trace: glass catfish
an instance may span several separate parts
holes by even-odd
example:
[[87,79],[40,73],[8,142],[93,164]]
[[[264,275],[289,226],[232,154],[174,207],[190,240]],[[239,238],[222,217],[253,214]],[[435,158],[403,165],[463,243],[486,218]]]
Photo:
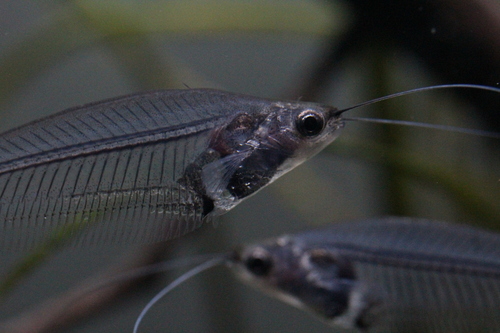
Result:
[[406,217],[387,217],[335,223],[316,229],[285,235],[238,247],[230,252],[184,258],[146,267],[126,277],[191,264],[198,264],[177,278],[151,299],[137,318],[133,333],[148,332],[140,327],[141,322],[148,319],[147,313],[157,302],[178,286],[205,270],[224,263],[231,268],[241,280],[273,297],[312,314],[327,324],[331,325],[334,332],[383,332],[500,332],[500,234],[469,226],[432,220]]
[[287,235],[243,247],[236,252],[230,264],[244,281],[289,304],[311,312],[327,323],[337,327],[349,328],[357,332],[500,332],[500,234],[468,226],[414,218],[393,217],[334,224],[325,228]]
[[312,103],[298,102],[279,102],[209,89],[185,89],[160,91],[113,99],[67,110],[9,131],[0,135],[0,251],[28,249],[56,235],[74,235],[74,243],[127,242],[149,242],[172,239],[192,231],[213,217],[226,212],[245,199],[318,152],[336,138],[343,124],[335,108]]
[[[69,239],[78,244],[107,243],[151,242],[172,239],[192,231],[213,217],[222,214],[320,151],[338,136],[346,120],[364,120],[359,118],[342,118],[343,112],[391,98],[422,91],[446,88],[469,88],[500,92],[498,88],[464,84],[456,84],[419,88],[379,98],[341,110],[329,106],[306,102],[282,102],[208,89],[167,90],[128,96],[95,103],[67,110],[9,131],[0,135],[0,251],[28,249],[49,240]],[[404,121],[364,119],[368,121],[393,123],[450,130],[447,126],[410,123]],[[455,128],[451,130],[499,138],[500,134]]]

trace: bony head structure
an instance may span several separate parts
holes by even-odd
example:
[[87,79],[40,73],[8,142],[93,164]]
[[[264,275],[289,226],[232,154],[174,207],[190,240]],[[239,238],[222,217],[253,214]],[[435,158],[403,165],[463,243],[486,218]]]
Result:
[[[335,108],[312,103],[297,103],[270,102],[267,106],[261,109],[257,113],[239,112],[229,122],[212,133],[206,155],[210,155],[214,160],[204,165],[200,165],[202,188],[205,193],[214,203],[215,213],[219,214],[227,211],[243,200],[256,192],[316,154],[333,141],[339,134],[344,124],[337,113]],[[205,161],[210,160],[202,156]]]

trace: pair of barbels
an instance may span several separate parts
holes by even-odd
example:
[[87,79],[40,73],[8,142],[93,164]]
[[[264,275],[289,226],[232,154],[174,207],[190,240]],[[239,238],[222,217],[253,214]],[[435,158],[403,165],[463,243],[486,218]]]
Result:
[[[461,84],[420,88],[376,99],[342,110],[314,103],[276,101],[206,89],[167,90],[128,96],[74,108],[0,134],[0,250],[17,252],[57,241],[81,244],[116,242],[151,242],[172,239],[192,231],[205,222],[224,213],[323,149],[337,137],[347,121],[363,119],[342,117],[347,110],[399,96],[433,89],[466,88],[500,92],[498,88]],[[466,229],[418,221],[414,224],[387,221],[371,221],[372,226],[386,231],[370,235],[353,231],[349,237],[359,237],[359,243],[346,243],[346,247],[330,245],[341,230],[333,226],[326,239],[314,232],[280,238],[266,245],[247,248],[229,260],[253,283],[297,305],[305,307],[338,324],[361,329],[376,327],[391,310],[392,305],[435,296],[434,304],[445,304],[448,298],[463,304],[449,322],[464,320],[470,303],[486,304],[488,309],[498,308],[496,293],[498,274],[497,262],[479,258],[487,253],[469,256],[469,252],[444,251],[450,244],[444,236],[426,247],[414,228],[438,228],[436,234],[468,234]],[[370,120],[433,128],[500,138],[499,133],[396,121]],[[375,241],[380,248],[386,235],[395,236],[383,252],[357,251]],[[413,292],[405,287],[408,280],[420,281],[431,289]],[[397,249],[406,232],[415,239],[415,248]],[[476,291],[475,296],[456,292],[452,284],[460,289]],[[279,283],[283,277],[296,283]],[[441,310],[428,312],[429,319]],[[480,312],[488,316],[492,309]],[[404,317],[415,318],[410,311]],[[390,233],[392,226],[400,233]],[[480,244],[483,239],[469,239]],[[369,276],[380,276],[374,282]]]
[[[473,85],[444,85],[416,89],[376,99],[342,110],[329,106],[305,102],[282,102],[208,89],[169,90],[138,94],[95,103],[67,110],[9,131],[0,136],[0,251],[18,252],[54,240],[55,235],[67,235],[75,243],[85,244],[113,242],[151,242],[172,239],[192,231],[213,218],[224,213],[319,152],[336,138],[345,124],[344,112],[355,108],[403,95],[435,89],[466,88],[500,92],[498,88]],[[476,130],[451,128],[445,126],[411,123],[411,125],[451,130],[498,138],[500,134]],[[382,121],[409,125],[409,122],[370,119],[376,122]]]

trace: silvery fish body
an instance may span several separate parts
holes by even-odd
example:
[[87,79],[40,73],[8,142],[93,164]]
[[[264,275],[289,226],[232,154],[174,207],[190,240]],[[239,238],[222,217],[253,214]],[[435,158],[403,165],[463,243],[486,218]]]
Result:
[[333,108],[310,103],[273,101],[208,89],[185,89],[160,91],[123,97],[74,108],[28,124],[0,135],[0,251],[15,251],[33,247],[51,239],[71,238],[74,243],[150,242],[170,239],[190,232],[212,217],[226,212],[243,200],[316,153],[334,139],[343,125]]
[[332,225],[327,228],[292,235],[288,235],[244,247],[236,252],[232,264],[245,281],[290,304],[314,313],[332,325],[358,331],[381,332],[500,332],[500,235],[470,227],[426,220],[407,218],[388,218]]

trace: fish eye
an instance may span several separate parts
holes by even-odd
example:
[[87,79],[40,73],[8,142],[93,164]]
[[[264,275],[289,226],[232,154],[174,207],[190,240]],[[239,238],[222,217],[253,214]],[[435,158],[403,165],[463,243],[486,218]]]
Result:
[[303,136],[310,137],[318,135],[323,130],[325,123],[324,119],[322,114],[315,112],[311,110],[307,110],[301,112],[298,116],[296,121],[296,125],[297,129]]
[[247,269],[253,274],[257,276],[264,276],[268,275],[273,266],[272,260],[270,254],[266,251],[262,249],[258,249],[253,253],[245,260],[244,264]]

